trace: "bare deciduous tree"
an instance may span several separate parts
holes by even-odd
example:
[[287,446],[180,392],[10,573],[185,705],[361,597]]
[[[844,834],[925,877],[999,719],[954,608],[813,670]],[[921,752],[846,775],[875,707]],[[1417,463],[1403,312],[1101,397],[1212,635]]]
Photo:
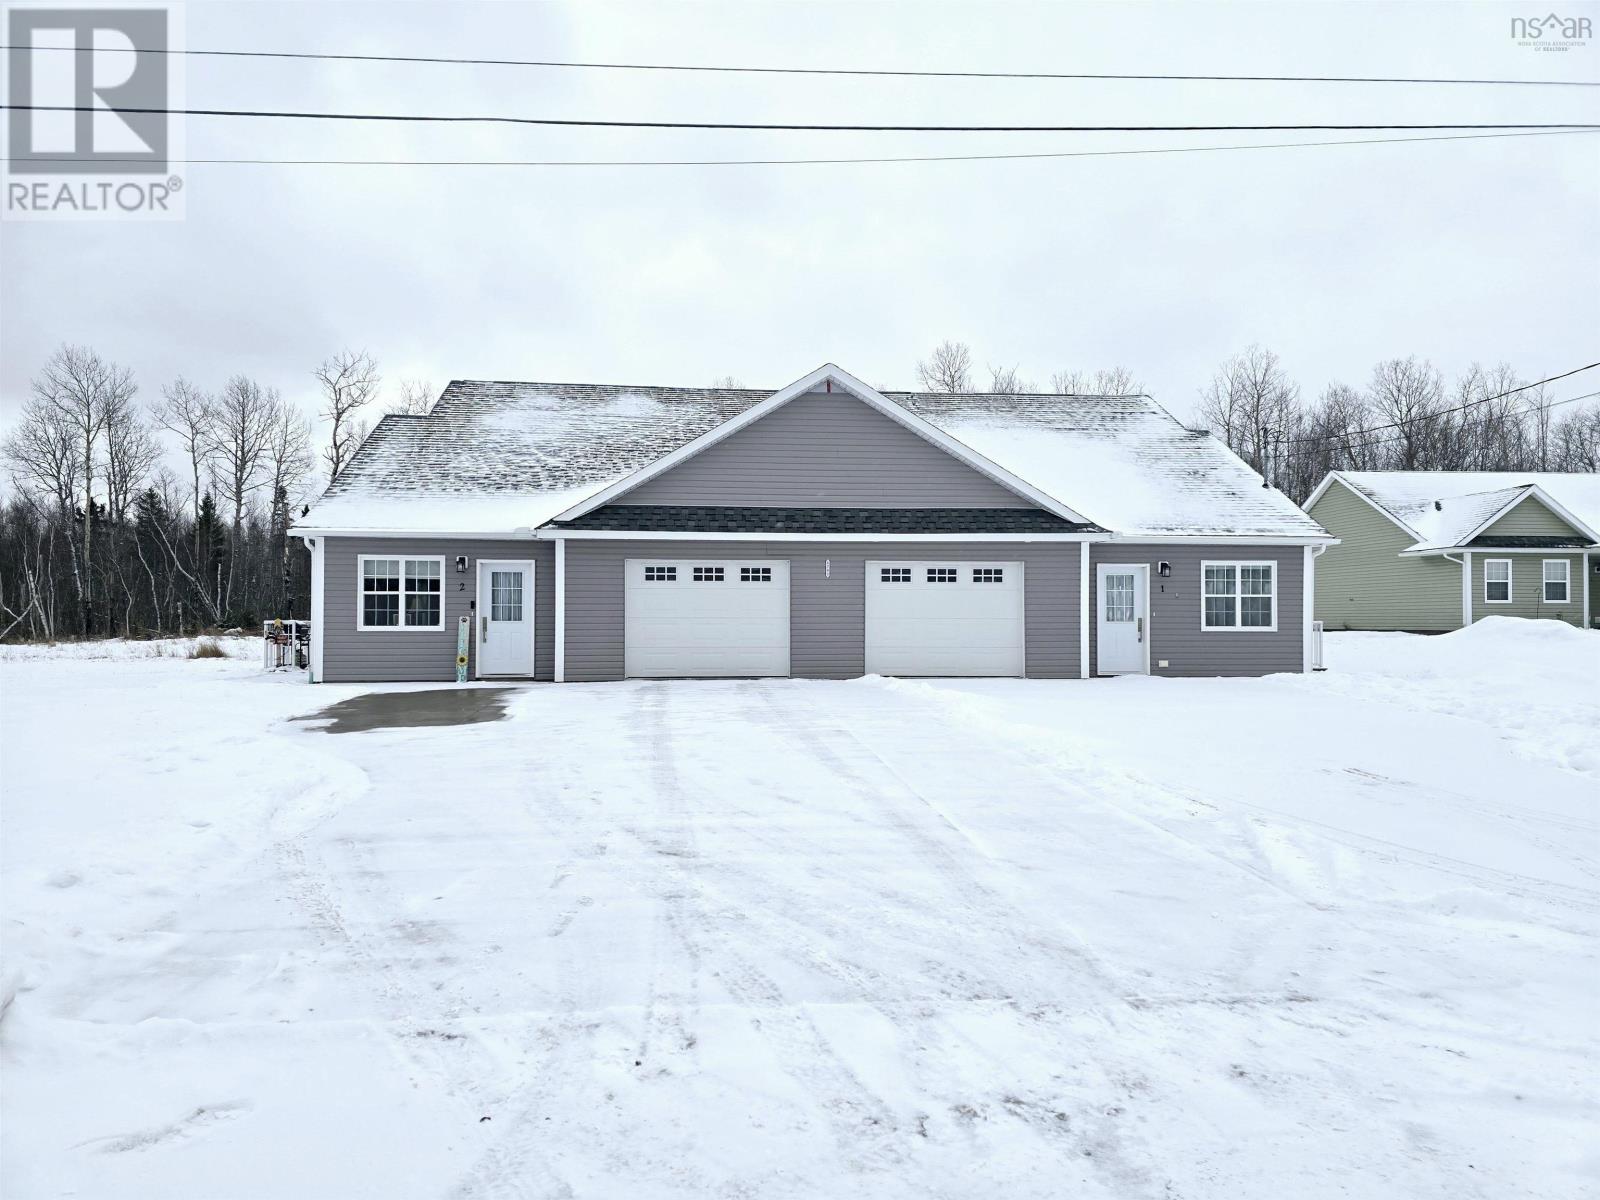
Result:
[[365,436],[365,426],[358,423],[357,413],[377,395],[381,382],[377,364],[366,352],[346,349],[322,363],[313,374],[322,387],[324,406],[320,415],[331,423],[330,442],[324,453],[330,482],[336,479]]
[[969,347],[963,343],[947,340],[939,345],[928,359],[917,364],[917,375],[924,389],[930,392],[957,394],[971,391],[971,353]]
[[989,367],[990,377],[989,391],[998,394],[1025,394],[1033,391],[1032,384],[1023,379],[1016,364],[1008,367]]
[[130,372],[101,358],[94,350],[64,344],[47,362],[40,374],[32,381],[35,398],[53,408],[64,428],[70,432],[78,457],[78,477],[84,499],[82,514],[82,561],[80,594],[83,632],[90,633],[94,623],[93,533],[96,507],[93,494],[98,462],[97,445],[113,412],[131,400],[137,389]]
[[389,413],[397,415],[426,416],[431,410],[436,397],[436,393],[430,381],[408,378],[399,383],[398,397],[388,408]]
[[1368,401],[1382,422],[1395,425],[1393,439],[1397,444],[1395,468],[1412,470],[1436,465],[1429,461],[1440,444],[1442,431],[1439,413],[1442,407],[1443,383],[1439,373],[1428,360],[1419,361],[1414,357],[1390,359],[1375,365],[1368,391]]
[[201,491],[201,475],[216,450],[213,427],[215,419],[213,400],[209,396],[180,376],[171,384],[163,388],[162,399],[154,409],[154,417],[160,426],[173,434],[190,464],[193,512],[198,514]]
[[264,389],[252,379],[239,375],[230,378],[216,402],[214,428],[218,487],[224,499],[231,504],[233,510],[232,527],[239,531],[250,496],[264,483],[263,471],[280,403],[276,389]]
[[1270,470],[1269,455],[1280,449],[1288,437],[1299,394],[1299,386],[1290,379],[1275,353],[1255,344],[1225,362],[1202,393],[1201,413],[1207,422],[1252,468],[1266,476]]
[[709,386],[713,389],[726,390],[740,390],[745,386],[737,378],[730,374],[725,374],[712,380]]
[[1053,374],[1051,378],[1051,390],[1057,394],[1102,396],[1119,395],[1136,395],[1142,393],[1143,387],[1126,368],[1118,366],[1094,371],[1064,371]]

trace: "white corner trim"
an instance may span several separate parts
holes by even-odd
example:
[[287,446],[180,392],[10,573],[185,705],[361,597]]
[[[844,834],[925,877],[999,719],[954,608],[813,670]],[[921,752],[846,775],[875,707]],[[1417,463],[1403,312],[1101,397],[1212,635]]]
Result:
[[1312,669],[1314,604],[1315,594],[1315,559],[1323,551],[1321,547],[1306,546],[1303,551],[1302,602],[1302,673],[1310,673]]
[[309,615],[311,623],[309,655],[310,682],[315,683],[324,682],[324,659],[325,623],[324,619],[325,537],[301,537],[304,543],[311,552],[310,595]]
[[1079,546],[1080,568],[1080,627],[1079,636],[1080,668],[1080,678],[1087,680],[1090,676],[1090,624],[1092,613],[1096,603],[1091,597],[1090,546],[1086,543]]
[[760,419],[826,381],[838,385],[859,400],[1018,495],[1070,521],[1089,524],[1088,519],[947,434],[913,412],[893,402],[831,362],[820,367],[757,404],[552,518],[555,522],[573,520],[660,475]]
[[1440,556],[1447,561],[1459,564],[1462,568],[1462,584],[1461,588],[1462,604],[1462,620],[1461,627],[1465,628],[1472,623],[1471,550],[1464,550],[1462,559],[1453,558],[1446,552],[1440,552]]
[[564,683],[565,667],[565,539],[556,539],[554,549],[554,629],[553,680],[557,683]]
[[1590,590],[1590,579],[1592,572],[1591,560],[1589,551],[1585,550],[1581,557],[1583,577],[1583,609],[1580,627],[1589,629],[1593,623]]

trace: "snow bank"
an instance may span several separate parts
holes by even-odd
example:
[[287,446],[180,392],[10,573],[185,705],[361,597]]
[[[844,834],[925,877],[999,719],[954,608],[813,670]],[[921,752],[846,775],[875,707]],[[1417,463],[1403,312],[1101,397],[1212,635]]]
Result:
[[1494,735],[1512,742],[1523,756],[1600,777],[1600,632],[1579,629],[1564,622],[1494,616],[1452,633],[1434,636],[1387,633],[1342,632],[1324,635],[1328,672],[1305,681],[1310,686],[1449,715],[1490,726]]
[[231,660],[260,660],[261,648],[259,639],[247,636],[221,636],[200,638],[171,638],[140,640],[119,638],[48,643],[25,643],[0,645],[0,662],[71,661],[129,661],[151,659],[188,659],[192,650],[200,641],[215,642]]

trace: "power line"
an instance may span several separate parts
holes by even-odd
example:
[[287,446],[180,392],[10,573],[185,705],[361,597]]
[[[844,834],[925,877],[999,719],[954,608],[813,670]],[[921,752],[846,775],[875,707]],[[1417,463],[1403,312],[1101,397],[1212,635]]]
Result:
[[[1335,443],[1335,449],[1352,451],[1394,444],[1405,440],[1404,435],[1377,439],[1366,442],[1350,444],[1342,439],[1358,435],[1361,431],[1351,431],[1350,433],[1333,435],[1321,440]],[[1540,411],[1546,411],[1600,396],[1599,390],[1539,406]],[[1461,422],[1454,429],[1487,424],[1499,418],[1483,418],[1478,420]],[[1449,413],[1433,413],[1420,416],[1415,423],[1419,424]],[[1306,439],[1283,439],[1288,444]]]
[[[1600,130],[1594,122],[1357,124],[1312,123],[1290,124],[1168,125],[903,125],[783,123],[556,118],[491,115],[389,114],[310,111],[143,107],[117,105],[114,111],[121,114],[135,114],[341,121],[458,124],[504,124],[546,127],[613,128],[665,130],[790,132],[1021,133],[1258,132],[1502,130]],[[106,112],[102,106],[3,104],[0,110],[43,112]]]
[[[1415,421],[1432,420],[1539,387],[1600,367],[1600,362],[1595,362],[1543,379],[1522,385],[1491,396],[1482,397],[1452,408],[1419,414]],[[1359,436],[1391,429],[1398,429],[1415,422],[1398,421],[1368,428],[1348,431],[1339,434],[1283,439],[1291,443],[1325,441]],[[1557,407],[1557,404],[1539,406],[1543,408]],[[1563,404],[1574,402],[1568,399],[1557,403]],[[1579,396],[1573,400],[1586,399],[1590,396]],[[1599,391],[1588,395],[1600,395]]]
[[[185,158],[182,165],[265,165],[288,166],[604,168],[782,166],[938,163],[1063,159],[1314,148],[1516,138],[1594,136],[1600,129],[1471,134],[1301,142],[1264,143],[1110,150],[960,155],[762,159],[633,160],[490,160],[201,158]],[[110,166],[147,162],[143,159],[97,158],[97,162]],[[32,156],[27,162],[77,161],[65,155],[59,158]]]
[[1483,78],[1142,73],[940,70],[605,62],[433,56],[139,47],[0,46],[0,50],[42,50],[87,53],[117,52],[206,57],[516,67],[555,69],[729,74],[908,78],[1164,82],[1325,83],[1563,87],[1597,87],[1596,81]]

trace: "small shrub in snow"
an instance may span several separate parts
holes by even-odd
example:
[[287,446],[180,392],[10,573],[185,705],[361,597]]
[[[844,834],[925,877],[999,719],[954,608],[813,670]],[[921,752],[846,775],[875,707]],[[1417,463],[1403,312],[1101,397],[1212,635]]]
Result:
[[223,659],[229,657],[227,653],[215,640],[205,639],[196,642],[186,655],[190,659]]

